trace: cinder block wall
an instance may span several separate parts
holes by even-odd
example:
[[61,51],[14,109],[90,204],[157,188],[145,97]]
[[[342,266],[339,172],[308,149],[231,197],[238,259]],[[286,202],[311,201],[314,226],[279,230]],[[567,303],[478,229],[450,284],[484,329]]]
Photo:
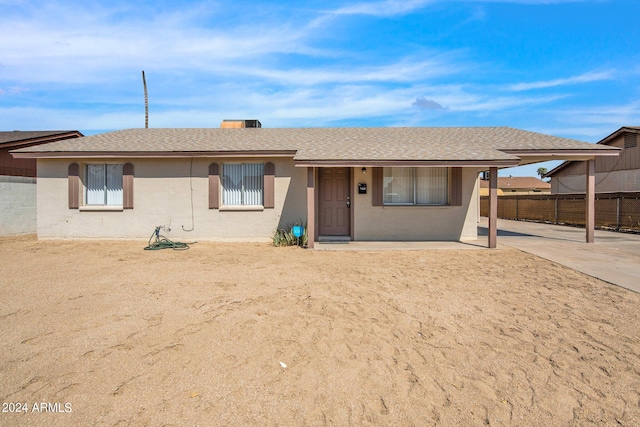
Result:
[[29,234],[36,233],[37,220],[36,211],[36,179],[26,177],[0,176],[0,236],[5,236]]

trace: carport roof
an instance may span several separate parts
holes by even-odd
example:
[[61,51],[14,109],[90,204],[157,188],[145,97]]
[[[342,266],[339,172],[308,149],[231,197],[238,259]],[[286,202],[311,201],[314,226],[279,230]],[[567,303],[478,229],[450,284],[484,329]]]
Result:
[[[596,143],[599,145],[607,145],[614,141],[618,137],[623,134],[627,133],[631,133],[640,134],[640,126],[623,126],[611,134]],[[545,178],[554,176],[560,171],[569,165],[572,162],[569,160],[562,163],[544,175]]]
[[210,128],[170,128],[128,129],[41,145],[13,151],[14,156],[23,158],[40,157],[76,158],[81,157],[156,157],[270,155],[292,156],[298,165],[320,165],[431,164],[458,163],[462,165],[482,164],[504,166],[521,164],[523,157],[561,155],[566,158],[573,156],[618,155],[618,149],[611,147],[506,127],[388,127],[384,128],[254,128],[232,129]]
[[5,147],[18,147],[22,145],[34,143],[39,143],[69,138],[82,137],[81,133],[75,130],[60,130],[38,131],[17,131],[0,131],[0,146]]

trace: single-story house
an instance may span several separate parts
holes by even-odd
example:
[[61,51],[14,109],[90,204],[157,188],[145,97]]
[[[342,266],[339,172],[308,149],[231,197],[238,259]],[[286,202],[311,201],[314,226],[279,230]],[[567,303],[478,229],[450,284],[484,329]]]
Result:
[[391,240],[433,240],[460,241],[477,238],[478,178],[480,172],[490,170],[490,193],[493,206],[489,219],[489,247],[496,246],[497,169],[553,159],[568,159],[592,162],[596,156],[617,156],[620,149],[505,127],[449,128],[261,128],[253,120],[234,128],[174,129],[128,129],[22,149],[12,152],[16,158],[38,159],[38,237],[43,238],[145,238],[159,225],[172,225],[172,237],[190,240],[247,241],[270,239],[276,229],[303,222],[309,229],[309,247],[325,238],[362,241]]
[[[640,192],[640,127],[622,127],[597,143],[597,145],[616,147],[622,150],[618,157],[599,157],[595,159],[595,193],[630,192]],[[566,161],[547,173],[545,177],[551,177],[551,193],[556,194],[585,194],[585,177],[586,171],[584,162]]]
[[[550,193],[551,187],[549,183],[535,177],[516,177],[511,176],[507,177],[498,177],[497,185],[498,187],[498,195],[511,195],[534,194]],[[480,179],[480,196],[489,196],[489,179]]]

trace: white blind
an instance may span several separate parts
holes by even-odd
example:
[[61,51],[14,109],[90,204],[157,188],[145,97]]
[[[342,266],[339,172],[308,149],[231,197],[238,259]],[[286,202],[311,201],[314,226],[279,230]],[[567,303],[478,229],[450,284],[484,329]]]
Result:
[[448,203],[448,168],[416,168],[416,204],[440,205],[444,205]]
[[123,206],[123,164],[106,164],[106,204],[112,206]]
[[104,193],[105,179],[105,170],[104,165],[87,165],[86,197],[86,205],[104,205],[105,201]]
[[121,206],[123,202],[122,177],[122,171],[123,165],[119,164],[92,164],[87,165],[86,184],[86,205],[100,205]]
[[223,164],[223,205],[242,205],[242,164]]
[[243,205],[263,205],[263,185],[264,181],[263,174],[263,164],[244,164],[244,194]]
[[414,204],[414,187],[413,168],[392,167],[390,168],[384,168],[384,202],[391,204]]
[[263,197],[264,166],[261,162],[257,164],[223,164],[223,205],[263,205]]
[[383,190],[384,202],[386,204],[435,205],[446,205],[448,202],[448,168],[436,168],[432,167],[416,168],[390,167],[384,169]]

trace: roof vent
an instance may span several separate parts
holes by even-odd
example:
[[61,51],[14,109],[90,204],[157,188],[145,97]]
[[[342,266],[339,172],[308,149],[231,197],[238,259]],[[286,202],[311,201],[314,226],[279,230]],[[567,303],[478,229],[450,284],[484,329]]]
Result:
[[259,120],[230,120],[226,119],[221,122],[220,128],[261,128],[261,124]]

